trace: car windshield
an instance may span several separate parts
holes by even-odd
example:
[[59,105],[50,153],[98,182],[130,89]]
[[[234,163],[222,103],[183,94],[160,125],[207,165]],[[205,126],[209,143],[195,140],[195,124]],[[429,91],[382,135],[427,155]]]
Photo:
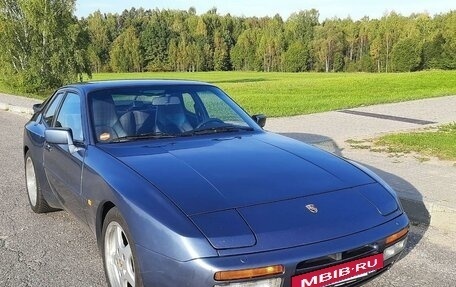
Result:
[[89,94],[89,98],[93,129],[97,141],[108,143],[147,139],[178,137],[217,133],[224,133],[238,131],[253,131],[252,121],[248,115],[240,108],[224,93],[218,88],[207,85],[176,85],[168,86],[133,87],[99,90]]

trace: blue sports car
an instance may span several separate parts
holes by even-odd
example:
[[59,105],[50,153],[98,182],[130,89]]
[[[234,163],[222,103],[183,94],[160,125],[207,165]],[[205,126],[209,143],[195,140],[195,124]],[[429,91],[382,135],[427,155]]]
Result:
[[31,208],[36,214],[64,208],[77,218],[95,234],[103,260],[108,285],[114,287],[168,287],[184,286],[205,287],[280,287],[357,286],[379,275],[397,261],[405,246],[408,234],[409,222],[394,191],[376,175],[362,166],[297,141],[264,131],[266,116],[260,115],[250,116],[221,90],[210,84],[187,81],[112,81],[83,83],[62,87],[42,104],[34,106],[34,115],[25,127],[23,147],[27,190]]

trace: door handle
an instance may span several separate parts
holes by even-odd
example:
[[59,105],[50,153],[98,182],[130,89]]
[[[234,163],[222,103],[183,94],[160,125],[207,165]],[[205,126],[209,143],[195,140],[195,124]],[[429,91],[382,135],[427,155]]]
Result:
[[46,142],[44,147],[47,151],[51,151],[52,149],[51,145],[50,145],[47,143]]

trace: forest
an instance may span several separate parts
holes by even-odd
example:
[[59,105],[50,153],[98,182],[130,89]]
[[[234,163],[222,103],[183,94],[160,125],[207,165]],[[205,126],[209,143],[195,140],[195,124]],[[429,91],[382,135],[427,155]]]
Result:
[[64,83],[83,79],[83,75],[105,72],[179,71],[183,72],[214,71],[315,72],[406,72],[433,69],[456,69],[456,10],[434,16],[423,13],[404,16],[391,11],[379,19],[363,18],[359,20],[333,18],[321,20],[316,9],[298,11],[285,20],[278,14],[273,17],[241,17],[229,15],[218,15],[216,7],[199,15],[193,7],[187,10],[131,9],[118,14],[95,12],[84,18],[78,18],[74,15],[76,0],[0,0],[0,70],[4,82],[28,91],[35,91],[56,87]]
[[110,71],[117,72],[140,71],[226,71],[233,70],[270,72],[274,71],[297,72],[311,71],[326,72],[358,71],[367,72],[404,72],[428,69],[456,69],[456,11],[440,15],[414,14],[407,17],[392,12],[379,19],[370,19],[366,17],[357,21],[336,18],[319,21],[319,13],[316,9],[296,12],[285,20],[280,16],[258,18],[254,17],[236,17],[229,15],[219,16],[215,8],[199,16],[193,7],[187,11],[131,9],[120,14],[103,14],[97,11],[81,21],[90,34],[89,57],[93,72]]

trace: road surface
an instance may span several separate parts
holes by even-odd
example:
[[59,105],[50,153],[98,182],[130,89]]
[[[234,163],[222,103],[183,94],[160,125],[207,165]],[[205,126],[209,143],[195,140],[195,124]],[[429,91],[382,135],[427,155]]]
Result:
[[[33,213],[29,207],[24,184],[22,144],[22,128],[27,120],[26,116],[0,110],[0,158],[1,166],[0,179],[0,287],[83,286],[106,286],[101,260],[94,237],[88,230],[65,211],[39,215]],[[395,265],[393,269],[366,285],[371,287],[400,286],[454,286],[456,279],[456,248],[455,244],[456,234],[420,224],[412,227],[410,239],[405,257]]]

